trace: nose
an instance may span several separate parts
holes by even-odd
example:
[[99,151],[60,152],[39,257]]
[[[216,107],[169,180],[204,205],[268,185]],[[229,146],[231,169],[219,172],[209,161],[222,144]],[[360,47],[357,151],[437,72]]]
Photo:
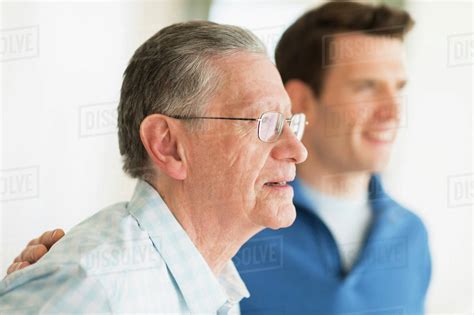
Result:
[[279,138],[276,142],[274,147],[272,151],[272,155],[274,159],[288,161],[297,164],[304,162],[306,159],[308,154],[307,150],[301,141],[297,139],[296,135],[293,132],[289,126],[285,123],[283,128],[282,133]]
[[384,122],[393,120],[398,122],[400,120],[401,104],[402,97],[395,92],[387,91],[381,100],[375,114],[378,121],[380,122]]

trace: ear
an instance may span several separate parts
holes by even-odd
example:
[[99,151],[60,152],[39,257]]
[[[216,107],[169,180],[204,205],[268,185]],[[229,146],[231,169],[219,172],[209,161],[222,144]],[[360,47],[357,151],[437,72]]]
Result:
[[186,166],[182,154],[182,150],[178,149],[179,143],[179,131],[170,117],[158,114],[153,114],[146,117],[142,122],[140,126],[140,138],[151,160],[161,171],[170,177],[177,180],[183,180],[187,177]]
[[292,106],[292,113],[305,113],[309,117],[311,112],[314,108],[314,104],[316,100],[314,96],[311,88],[304,82],[298,79],[291,79],[285,84],[285,88],[290,98]]

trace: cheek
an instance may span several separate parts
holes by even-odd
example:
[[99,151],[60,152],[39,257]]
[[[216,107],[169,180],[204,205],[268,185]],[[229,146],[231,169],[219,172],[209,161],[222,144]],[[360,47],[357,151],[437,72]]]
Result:
[[348,129],[354,130],[355,134],[360,130],[364,129],[365,125],[369,122],[372,114],[372,109],[364,104],[355,104],[352,106],[348,106],[347,112],[343,115],[348,118],[345,118]]
[[[222,150],[220,155],[215,162],[211,161],[211,167],[217,178],[217,184],[223,189],[223,193],[229,198],[241,204],[247,204],[251,207],[256,201],[256,199],[261,190],[257,183],[264,167],[266,161],[269,157],[269,152],[262,151],[264,143],[251,144],[241,141],[226,147],[233,149]],[[209,157],[213,155],[208,154]]]
[[356,126],[356,122],[354,114],[350,112],[350,106],[329,106],[323,109],[320,109],[316,115],[318,117],[310,129],[305,132],[311,140],[313,148],[318,151],[323,150],[331,150],[332,147],[336,148],[345,145],[354,132],[354,127]]
[[248,196],[248,200],[250,203],[254,203],[256,198],[261,192],[261,187],[259,187],[262,180],[261,175],[264,162],[258,159],[258,155],[253,157],[250,154],[243,157],[239,158],[232,171],[236,179],[237,186],[242,194]]
[[320,109],[316,116],[318,117],[315,123],[319,135],[330,138],[333,137],[340,137],[348,134],[348,130],[353,129],[358,125],[360,120],[359,113],[358,109],[352,106],[344,105],[334,105],[332,106],[327,106]]

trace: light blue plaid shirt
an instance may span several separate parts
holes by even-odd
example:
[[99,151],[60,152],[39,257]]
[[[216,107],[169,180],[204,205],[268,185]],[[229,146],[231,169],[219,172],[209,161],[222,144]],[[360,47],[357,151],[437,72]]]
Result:
[[249,296],[247,289],[231,261],[217,279],[197,249],[155,189],[144,181],[139,181],[131,201],[110,206],[76,226],[36,264],[9,275],[0,284],[0,314],[49,314],[56,313],[79,314],[106,313],[190,314],[239,314],[238,304],[241,299]]

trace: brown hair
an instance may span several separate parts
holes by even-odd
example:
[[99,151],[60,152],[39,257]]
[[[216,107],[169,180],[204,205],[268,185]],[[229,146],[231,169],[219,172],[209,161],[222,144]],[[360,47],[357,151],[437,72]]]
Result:
[[310,11],[302,16],[284,32],[276,48],[275,57],[277,67],[282,77],[283,84],[292,79],[299,79],[311,86],[317,97],[319,97],[323,87],[325,72],[325,60],[329,60],[328,55],[331,35],[349,32],[360,32],[376,36],[390,36],[403,40],[404,35],[413,28],[414,22],[407,11],[400,10],[383,5],[374,5],[352,2],[332,1]]

